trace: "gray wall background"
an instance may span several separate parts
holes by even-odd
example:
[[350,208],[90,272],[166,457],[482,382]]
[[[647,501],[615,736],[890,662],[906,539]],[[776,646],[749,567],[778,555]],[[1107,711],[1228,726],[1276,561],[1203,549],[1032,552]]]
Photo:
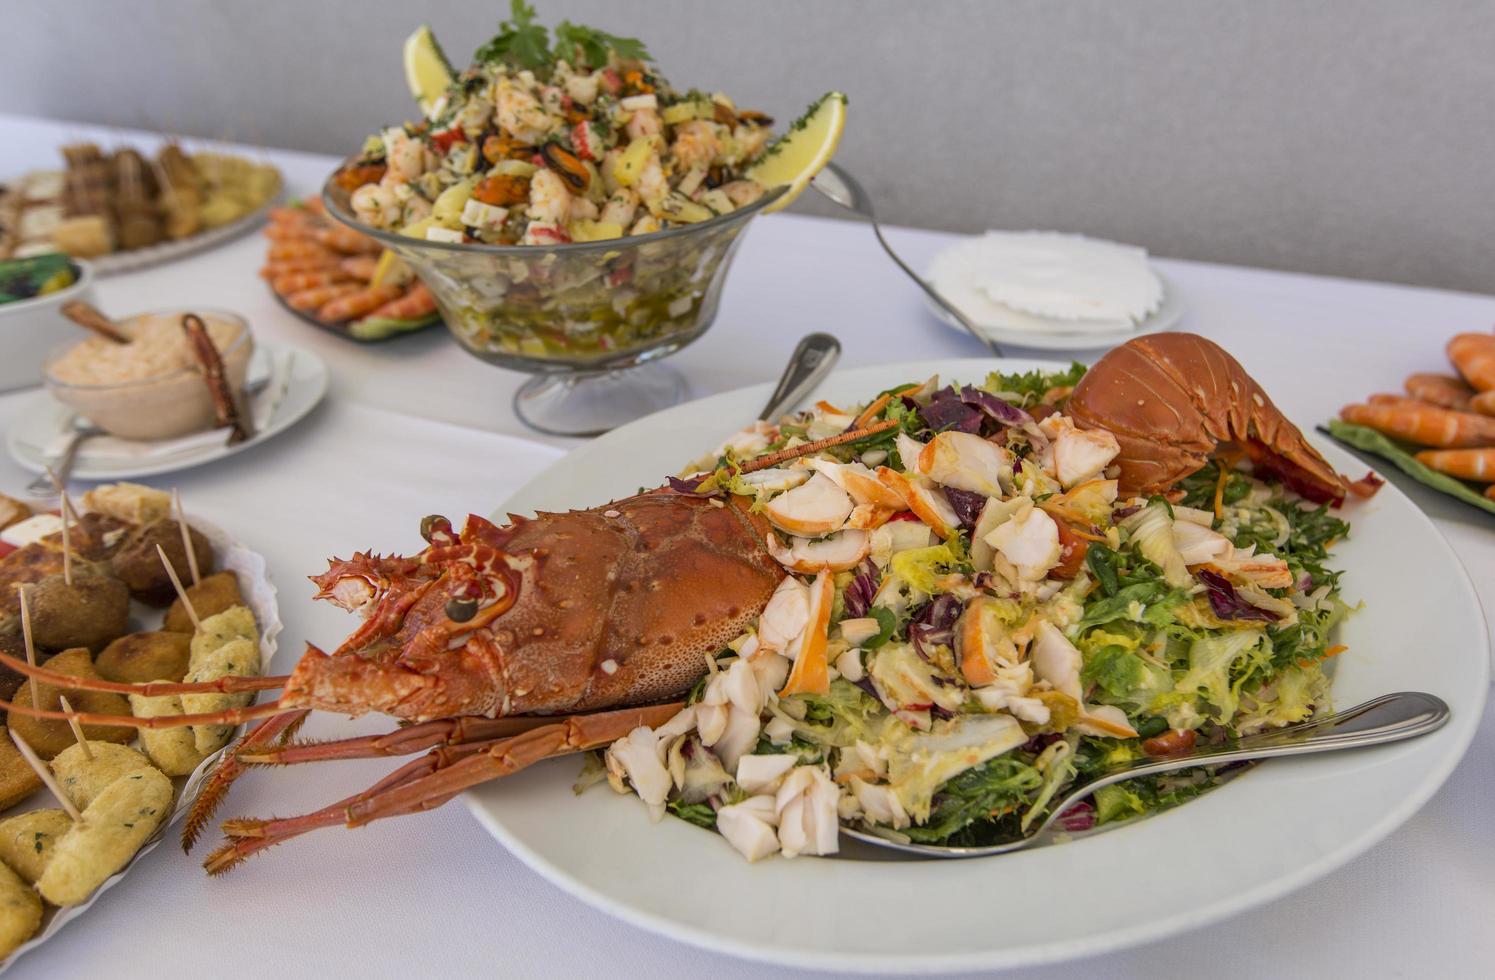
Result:
[[[1476,0],[849,0],[536,0],[543,21],[569,19],[643,37],[675,83],[722,90],[785,121],[826,88],[841,88],[852,98],[840,160],[863,178],[891,222],[963,231],[1035,227],[1073,230],[1142,244],[1158,254],[1495,292],[1495,3]],[[507,10],[507,0],[212,0],[5,0],[6,57],[0,60],[0,110],[341,153],[357,147],[364,133],[412,113],[400,68],[400,42],[422,18],[432,24],[450,56],[461,59],[488,36]]]

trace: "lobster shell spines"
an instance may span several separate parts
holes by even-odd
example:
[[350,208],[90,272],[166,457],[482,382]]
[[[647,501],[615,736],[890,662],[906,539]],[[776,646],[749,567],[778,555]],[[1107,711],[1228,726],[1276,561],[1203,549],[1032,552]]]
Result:
[[1116,460],[1122,494],[1144,494],[1164,491],[1203,466],[1222,443],[1236,444],[1261,469],[1269,471],[1312,500],[1340,502],[1349,485],[1305,439],[1238,362],[1215,343],[1192,333],[1166,333],[1137,338],[1109,352],[1079,381],[1066,410],[1078,427],[1106,429],[1115,435],[1122,449]]

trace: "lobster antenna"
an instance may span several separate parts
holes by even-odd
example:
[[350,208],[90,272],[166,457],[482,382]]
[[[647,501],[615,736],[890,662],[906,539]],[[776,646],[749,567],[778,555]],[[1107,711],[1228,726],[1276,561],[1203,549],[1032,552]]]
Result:
[[52,793],[75,824],[84,824],[83,815],[72,801],[64,794],[47,765],[39,758],[29,744],[14,730],[10,730],[9,735],[26,762],[33,770],[42,782]]
[[201,580],[200,569],[191,540],[189,527],[178,488],[173,488],[172,495],[183,546],[194,586],[200,585]]
[[177,594],[194,626],[194,630],[201,630],[201,623],[199,617],[186,592],[177,573],[165,552],[163,547],[158,543],[156,547],[160,559]]
[[66,696],[59,694],[59,701],[64,711],[69,713],[68,722],[73,734],[85,757],[90,762],[94,762],[94,756],[74,711]]

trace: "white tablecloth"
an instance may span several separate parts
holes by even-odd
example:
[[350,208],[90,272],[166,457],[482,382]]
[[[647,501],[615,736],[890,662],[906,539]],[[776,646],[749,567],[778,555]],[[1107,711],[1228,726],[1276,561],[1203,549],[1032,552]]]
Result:
[[[163,846],[57,941],[17,964],[16,977],[107,976],[120,980],[212,971],[216,976],[301,975],[753,976],[762,968],[651,936],[594,911],[551,886],[501,850],[456,803],[437,812],[348,832],[323,832],[270,851],[224,879],[207,880],[181,851]],[[194,302],[242,311],[261,338],[314,348],[334,372],[330,401],[290,433],[227,461],[153,482],[179,485],[189,508],[230,529],[267,556],[282,592],[284,658],[303,640],[334,644],[350,626],[337,610],[310,603],[303,580],[333,551],[417,548],[416,521],[425,513],[485,513],[554,457],[513,419],[508,402],[521,377],[468,358],[440,330],[366,347],[315,330],[282,311],[256,276],[264,241],[251,236],[182,263],[100,281],[100,305],[114,313]],[[1495,801],[1495,710],[1490,710],[1465,762],[1428,806],[1382,845],[1338,872],[1275,905],[1177,939],[1073,965],[1014,974],[1026,977],[1119,976],[1487,975],[1495,958],[1495,859],[1488,828]],[[1495,298],[1176,261],[1161,262],[1187,307],[1185,326],[1217,339],[1241,359],[1291,417],[1308,422],[1329,418],[1342,403],[1376,390],[1395,390],[1409,371],[1441,369],[1444,338],[1495,323]],[[861,226],[793,216],[757,221],[740,252],[713,331],[672,360],[700,395],[775,377],[795,339],[810,330],[828,330],[842,339],[845,365],[983,353],[973,341],[936,323]],[[389,767],[376,761],[251,774],[235,789],[224,814],[300,813],[366,785]],[[1397,479],[1431,513],[1473,574],[1487,610],[1495,609],[1495,521],[1473,510]],[[81,136],[84,128],[0,116],[0,176],[52,163],[51,146]],[[295,194],[313,191],[334,161],[328,158],[275,152]],[[949,237],[939,233],[895,229],[893,239],[917,266]],[[0,459],[0,491],[30,478]],[[0,424],[10,424],[21,396],[0,396]],[[309,733],[347,732],[349,723],[319,718]],[[352,724],[356,732],[388,725],[376,719]]]

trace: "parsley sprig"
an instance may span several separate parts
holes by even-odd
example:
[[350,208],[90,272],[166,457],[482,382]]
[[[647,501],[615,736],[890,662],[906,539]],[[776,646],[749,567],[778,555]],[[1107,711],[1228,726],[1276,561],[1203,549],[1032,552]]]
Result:
[[484,63],[506,63],[518,68],[537,70],[548,68],[561,59],[595,68],[607,65],[611,54],[623,59],[649,60],[650,57],[642,41],[563,20],[555,29],[555,42],[552,48],[550,30],[535,21],[536,9],[522,0],[511,0],[509,19],[500,23],[498,33],[475,52],[474,60]]

